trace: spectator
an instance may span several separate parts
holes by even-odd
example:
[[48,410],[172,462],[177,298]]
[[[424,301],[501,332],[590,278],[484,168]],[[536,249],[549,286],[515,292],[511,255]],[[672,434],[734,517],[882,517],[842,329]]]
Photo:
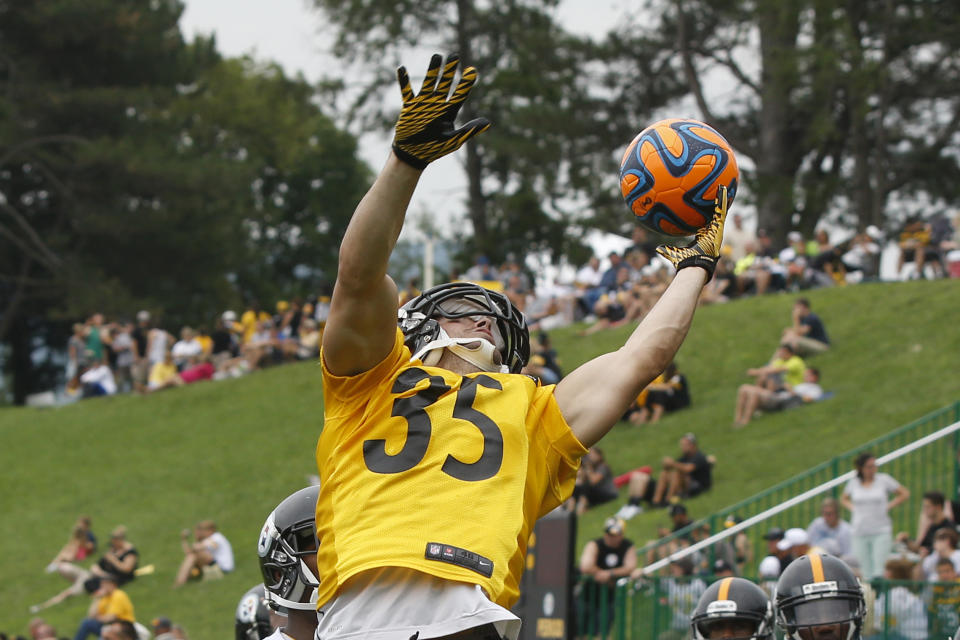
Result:
[[311,318],[303,318],[300,324],[296,354],[297,360],[309,360],[316,359],[319,354],[319,349],[320,333],[316,321]]
[[103,315],[99,313],[95,313],[88,319],[86,327],[86,343],[85,347],[87,359],[91,366],[97,365],[105,363],[105,356],[102,332],[104,319]]
[[[92,593],[95,597],[88,610],[87,616],[81,623],[75,635],[73,640],[84,640],[92,634],[98,637],[104,625],[117,621],[126,621],[132,624],[135,619],[133,606],[127,594],[118,588],[116,579],[113,575],[107,574],[100,578],[99,587]],[[136,638],[136,631],[132,637]],[[116,637],[123,638],[123,634]]]
[[171,620],[164,616],[159,616],[161,617],[154,618],[151,625],[154,636],[154,640],[175,640],[175,636],[173,634],[173,624]]
[[134,387],[133,380],[133,370],[137,357],[136,344],[132,337],[133,325],[128,322],[121,322],[111,329],[110,349],[116,356],[114,374],[117,388],[119,392],[124,393],[131,391]]
[[800,298],[795,301],[792,314],[793,324],[783,330],[781,344],[788,344],[796,355],[803,356],[814,355],[828,350],[830,346],[830,341],[821,319],[811,309],[809,300],[805,298]]
[[495,281],[499,281],[499,273],[496,268],[492,266],[488,257],[484,255],[478,255],[475,261],[475,264],[468,269],[463,275],[463,279],[469,281],[478,283]]
[[[747,566],[753,562],[754,556],[753,545],[745,529],[741,530],[731,538],[728,538],[717,546],[719,547],[726,547],[724,554],[736,575],[743,575]],[[723,523],[724,529],[728,529],[742,522],[742,518],[732,514],[727,517]]]
[[[852,538],[853,552],[860,563],[864,576],[869,580],[880,576],[892,545],[892,526],[889,512],[909,498],[909,491],[887,473],[878,473],[875,457],[869,453],[861,453],[856,460],[856,476],[849,481],[843,491],[841,502],[852,514]],[[889,495],[895,496],[890,500]]]
[[[902,279],[912,278],[917,279],[924,279],[924,268],[927,252],[931,245],[931,230],[928,224],[917,218],[911,218],[905,224],[899,236],[898,243],[900,250],[897,267],[897,274]],[[905,264],[914,264],[914,269],[910,271],[904,271]]]
[[58,571],[60,563],[73,563],[80,562],[96,550],[97,540],[91,529],[92,522],[90,516],[80,516],[75,523],[68,541],[46,568],[46,573],[53,573]]
[[559,359],[556,351],[552,346],[549,335],[545,330],[538,333],[537,343],[533,348],[533,352],[544,359],[545,379],[546,384],[552,384],[558,382],[563,378],[563,372],[560,366]]
[[231,545],[224,535],[218,531],[215,523],[211,520],[203,520],[196,525],[194,531],[195,542],[191,545],[188,541],[190,533],[186,528],[181,533],[181,545],[185,556],[176,576],[174,587],[182,586],[190,579],[206,579],[214,577],[222,577],[222,574],[231,572],[234,568],[234,558]]
[[140,310],[136,316],[136,324],[130,334],[133,341],[134,364],[132,369],[133,385],[135,392],[145,392],[150,368],[150,363],[147,356],[148,350],[149,335],[151,328],[149,310]]
[[110,546],[101,558],[88,570],[72,563],[60,562],[56,569],[59,575],[72,582],[71,586],[44,602],[30,607],[30,612],[35,613],[41,610],[60,603],[72,596],[78,595],[83,592],[92,593],[99,587],[100,579],[106,576],[112,577],[117,584],[121,585],[133,579],[138,560],[138,553],[135,547],[126,540],[126,528],[121,525],[111,531]]
[[212,363],[210,357],[206,356],[200,359],[192,358],[188,361],[186,368],[180,373],[175,375],[174,384],[180,386],[206,380],[211,380],[216,372],[216,369]]
[[821,503],[820,516],[813,520],[807,529],[811,545],[822,548],[827,553],[842,558],[848,556],[852,553],[852,528],[848,522],[840,518],[839,505],[834,498],[825,498]]
[[706,583],[700,578],[694,577],[695,563],[690,555],[673,561],[669,564],[670,578],[665,579],[663,586],[667,592],[666,603],[672,612],[670,626],[672,630],[685,633],[690,631],[691,618],[698,602],[706,588]]
[[933,551],[924,557],[919,566],[919,574],[915,577],[921,580],[934,581],[938,579],[939,571],[938,566],[941,561],[950,561],[954,566],[956,571],[960,573],[960,552],[957,548],[958,544],[958,535],[955,529],[949,528],[941,528],[934,534],[933,543]]
[[[809,537],[805,529],[799,528],[790,528],[785,531],[782,539],[777,542],[777,551],[788,553],[791,560],[795,559],[811,552],[811,547]],[[812,550],[817,553],[822,553],[821,548]],[[784,563],[785,566],[790,563]]]
[[255,333],[259,330],[261,323],[272,321],[271,315],[261,309],[259,301],[253,300],[241,316],[240,321],[241,343],[244,347],[250,343]]
[[810,252],[811,258],[811,266],[817,274],[818,282],[821,286],[829,286],[843,281],[845,277],[845,271],[840,258],[841,253],[834,247],[829,238],[829,233],[822,228],[815,232],[814,239],[814,251]]
[[658,422],[665,412],[670,412],[685,408],[690,405],[690,399],[687,381],[684,375],[678,371],[675,362],[671,362],[663,373],[663,382],[654,382],[646,387],[647,395],[644,405],[635,414],[631,414],[630,421],[635,424],[652,423]]
[[736,574],[734,569],[726,559],[719,558],[712,563],[711,572],[715,579],[717,580],[728,577],[735,577]]
[[622,506],[615,516],[625,520],[631,519],[643,511],[641,503],[645,501],[652,504],[656,485],[656,481],[652,476],[652,467],[644,466],[629,472],[626,476],[628,487],[628,502]]
[[606,461],[603,451],[598,447],[591,447],[584,458],[578,471],[573,493],[566,506],[568,510],[575,510],[578,516],[584,514],[589,508],[615,500],[618,496],[618,492],[614,482],[614,476],[612,470]]
[[930,638],[951,638],[960,626],[960,582],[957,570],[953,562],[947,558],[942,558],[936,562],[936,580],[939,584],[933,585],[930,591],[930,602],[928,608],[930,627]]
[[88,398],[113,395],[118,391],[113,373],[109,366],[102,362],[92,364],[88,369],[81,373],[79,380],[82,385],[82,398]]
[[186,326],[181,329],[180,336],[182,337],[172,347],[171,352],[173,359],[178,371],[185,369],[190,359],[200,357],[204,351],[201,344],[197,339],[196,332],[190,327]]
[[89,362],[86,351],[86,338],[85,334],[86,328],[83,323],[75,323],[73,326],[73,333],[68,341],[67,349],[68,361],[66,371],[66,378],[68,381],[74,379],[81,372],[89,366]]
[[234,333],[232,329],[232,321],[228,319],[228,314],[234,313],[229,311],[223,313],[216,323],[211,337],[212,343],[211,348],[212,362],[217,366],[237,355],[238,351],[238,347]]
[[158,363],[164,362],[173,343],[173,336],[159,327],[155,327],[149,330],[148,335],[147,351],[146,353],[149,367],[147,373],[148,377],[152,372],[152,368]]
[[733,273],[735,277],[736,291],[738,296],[753,292],[757,295],[764,295],[773,280],[773,275],[768,267],[766,258],[760,254],[760,248],[755,240],[745,242],[744,255],[734,263]]
[[117,620],[103,626],[100,636],[101,640],[142,640],[134,623],[126,620]]
[[956,525],[945,513],[945,498],[943,493],[939,491],[929,491],[923,494],[920,520],[922,528],[918,527],[918,540],[910,539],[908,532],[899,532],[896,537],[896,541],[903,544],[912,552],[919,552],[923,556],[929,555],[933,548],[934,535],[941,529],[956,529]]
[[592,313],[592,306],[596,299],[589,300],[592,295],[588,293],[597,289],[600,283],[602,275],[599,258],[594,255],[589,258],[588,262],[577,271],[574,277],[574,284],[578,313],[576,317],[579,319]]
[[735,262],[747,255],[747,245],[756,242],[756,235],[745,228],[743,224],[743,216],[735,212],[731,217],[730,222],[725,226],[724,233],[724,245],[730,248],[730,257]]
[[755,377],[755,384],[773,391],[781,390],[785,385],[793,386],[803,382],[803,377],[806,366],[803,360],[796,353],[792,346],[781,342],[768,365],[748,369],[746,374]]
[[823,395],[823,390],[819,383],[820,374],[818,369],[812,367],[805,369],[802,382],[796,385],[785,384],[774,390],[770,389],[777,386],[775,382],[767,380],[767,386],[744,384],[739,387],[734,420],[734,427],[739,428],[747,425],[758,410],[771,411],[778,411],[788,408],[819,400]]
[[[624,250],[623,255],[625,256],[635,252],[639,252],[645,256],[648,263],[656,259],[658,255],[656,249],[658,242],[650,238],[646,228],[641,225],[636,224],[632,230],[631,235],[631,242],[633,243]],[[725,228],[724,235],[724,245],[727,245],[727,228]],[[736,218],[736,213],[733,217]]]
[[846,251],[840,256],[846,272],[846,279],[848,283],[854,283],[869,279],[875,279],[879,274],[879,265],[883,235],[876,226],[869,225],[864,232],[856,234],[849,242]]
[[[928,635],[926,607],[922,599],[912,592],[909,586],[901,584],[888,585],[887,590],[877,596],[875,603],[875,623],[879,630],[884,630],[891,637],[902,640],[927,640]],[[910,581],[914,562],[904,558],[891,558],[885,562],[883,576],[886,580],[901,581]]]
[[605,522],[603,535],[588,542],[585,546],[581,555],[579,567],[582,574],[590,578],[584,585],[584,600],[586,610],[582,612],[589,628],[588,633],[606,635],[613,623],[615,587],[618,579],[630,576],[637,567],[636,549],[633,542],[625,537],[625,524],[617,518],[608,518]]
[[653,501],[654,505],[666,505],[673,497],[690,498],[709,490],[712,484],[712,464],[709,458],[700,451],[696,437],[693,433],[687,433],[680,439],[679,444],[682,455],[676,460],[670,457],[664,457],[662,461],[662,472],[656,486]]
[[160,362],[154,363],[151,368],[148,379],[147,391],[152,392],[171,387],[176,386],[177,370],[172,353],[168,351]]
[[779,527],[771,527],[763,537],[767,545],[767,554],[761,561],[758,568],[758,574],[761,578],[772,579],[778,578],[787,563],[782,562],[788,555],[779,549],[779,542],[783,540],[785,533],[783,529]]

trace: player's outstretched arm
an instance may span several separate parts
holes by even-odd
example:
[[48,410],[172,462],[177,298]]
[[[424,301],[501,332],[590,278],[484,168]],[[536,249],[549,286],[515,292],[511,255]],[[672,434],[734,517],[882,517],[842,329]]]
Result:
[[459,128],[455,126],[456,116],[477,78],[477,71],[471,67],[463,69],[459,83],[450,93],[460,60],[456,55],[448,56],[445,63],[440,55],[433,55],[419,94],[413,94],[405,67],[397,71],[403,104],[396,126],[392,152],[376,181],[355,210],[341,244],[338,271],[323,339],[323,358],[329,370],[336,375],[352,375],[371,369],[389,353],[395,338],[398,289],[387,273],[387,264],[403,224],[407,208],[422,171],[430,162],[456,150],[470,138],[488,128],[491,124],[485,119],[474,120]]
[[621,348],[593,359],[572,372],[557,385],[555,396],[561,411],[574,433],[584,446],[591,446],[601,439],[621,417],[643,388],[671,362],[689,330],[702,288],[712,276],[719,255],[727,209],[727,190],[721,186],[716,203],[716,216],[711,223],[699,231],[693,243],[686,247],[658,247],[658,252],[672,262],[677,269],[677,275],[662,296]]

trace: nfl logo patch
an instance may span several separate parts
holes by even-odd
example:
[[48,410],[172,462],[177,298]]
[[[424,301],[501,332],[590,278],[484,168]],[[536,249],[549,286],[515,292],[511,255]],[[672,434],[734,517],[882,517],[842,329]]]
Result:
[[440,553],[441,545],[437,544],[430,544],[429,547],[429,551],[430,555],[439,555]]

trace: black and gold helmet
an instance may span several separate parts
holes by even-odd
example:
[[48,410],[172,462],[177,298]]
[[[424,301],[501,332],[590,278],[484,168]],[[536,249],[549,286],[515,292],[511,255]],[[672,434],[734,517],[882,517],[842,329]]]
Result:
[[852,571],[842,560],[828,554],[815,553],[802,556],[791,562],[783,572],[777,583],[775,599],[777,623],[787,638],[794,640],[807,640],[814,637],[814,628],[836,626],[830,636],[847,640],[856,640],[860,638],[866,609],[862,588],[857,578]]
[[[774,623],[771,603],[765,592],[747,579],[736,577],[727,577],[719,580],[708,587],[701,597],[691,618],[693,638],[697,640],[708,640],[712,637],[764,640],[772,640]],[[719,634],[721,627],[724,631],[722,636],[713,634]],[[734,629],[738,633],[729,635]]]

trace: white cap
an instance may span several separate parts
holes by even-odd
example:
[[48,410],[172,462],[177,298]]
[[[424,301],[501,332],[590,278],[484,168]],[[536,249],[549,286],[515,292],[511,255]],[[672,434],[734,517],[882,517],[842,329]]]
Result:
[[777,548],[782,551],[787,550],[795,546],[809,544],[809,537],[806,531],[801,528],[790,528],[785,531],[784,536],[777,544]]
[[145,310],[142,310],[138,312],[136,317],[138,321],[146,321],[150,319],[150,315],[149,311]]
[[759,566],[758,571],[759,577],[764,578],[775,578],[779,577],[780,571],[780,562],[777,557],[770,555],[765,557],[764,557]]
[[798,242],[802,241],[803,237],[801,233],[797,231],[792,231],[787,234],[787,238],[789,242]]
[[236,319],[236,314],[233,310],[228,310],[222,313],[222,320],[228,322],[234,322]]
[[865,229],[865,233],[874,240],[878,240],[882,239],[883,235],[881,231],[876,225],[870,225]]

